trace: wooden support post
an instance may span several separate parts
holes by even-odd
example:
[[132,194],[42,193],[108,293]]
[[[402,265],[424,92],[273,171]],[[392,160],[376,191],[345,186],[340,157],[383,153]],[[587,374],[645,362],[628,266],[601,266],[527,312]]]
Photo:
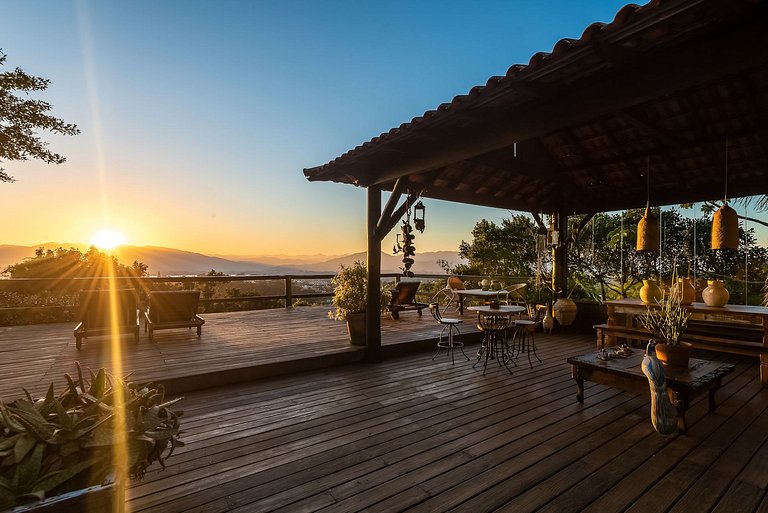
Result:
[[381,261],[381,238],[377,232],[377,227],[381,214],[381,188],[374,186],[367,188],[367,278],[368,284],[366,318],[366,336],[367,344],[366,361],[373,362],[381,361],[381,326],[380,303]]

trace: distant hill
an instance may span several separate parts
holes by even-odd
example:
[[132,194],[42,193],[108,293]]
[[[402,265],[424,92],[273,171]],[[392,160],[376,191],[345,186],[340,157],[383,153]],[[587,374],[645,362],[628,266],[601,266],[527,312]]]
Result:
[[[349,265],[358,260],[365,262],[367,255],[363,252],[330,258],[320,255],[292,257],[288,256],[269,256],[264,261],[250,260],[257,257],[235,257],[225,258],[169,248],[150,246],[135,246],[126,245],[118,247],[113,253],[122,264],[129,265],[136,260],[148,264],[149,275],[178,275],[183,274],[194,275],[206,273],[212,269],[229,274],[284,274],[308,272],[313,273],[335,273],[342,263]],[[86,252],[90,245],[77,243],[62,244],[50,242],[32,246],[8,245],[0,245],[0,271],[27,258],[34,257],[35,250],[41,246],[45,249],[68,248],[74,247]],[[436,262],[441,259],[447,260],[452,266],[462,261],[456,252],[439,251],[433,252],[417,253],[412,270],[417,273],[434,274],[443,272]],[[382,271],[387,273],[400,272],[402,256],[382,253]],[[318,261],[323,256],[324,261]]]
[[[289,272],[294,272],[295,269],[250,261],[238,261],[209,256],[197,253],[168,248],[148,246],[133,246],[127,245],[118,247],[113,253],[122,264],[129,265],[136,260],[147,264],[150,275],[204,274],[212,269],[229,274],[283,274]],[[83,251],[88,249],[89,245],[75,244],[46,243],[34,246],[0,245],[0,270],[34,256],[35,250],[40,247],[46,249],[66,248],[75,247]]]
[[[447,251],[438,251],[436,252],[429,252],[417,253],[414,258],[415,262],[411,269],[414,273],[435,274],[443,274],[444,270],[437,264],[437,260],[447,260],[452,267],[459,263],[466,263],[466,260],[461,259],[457,252]],[[360,252],[353,254],[344,256],[313,264],[303,264],[300,266],[303,270],[315,272],[336,272],[341,264],[349,265],[358,260],[364,262],[366,261],[366,252]],[[402,262],[402,254],[396,255],[388,254],[382,252],[382,272],[390,273],[395,272],[401,272]]]

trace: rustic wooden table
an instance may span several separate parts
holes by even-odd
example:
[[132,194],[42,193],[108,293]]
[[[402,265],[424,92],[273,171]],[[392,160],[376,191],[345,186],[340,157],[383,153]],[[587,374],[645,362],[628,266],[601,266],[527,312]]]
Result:
[[[584,399],[584,381],[590,381],[632,392],[650,394],[649,385],[646,377],[640,368],[645,351],[636,349],[629,356],[600,360],[597,352],[569,358],[568,362],[572,369],[572,376],[578,387],[577,400],[582,403]],[[709,391],[709,412],[716,410],[715,392],[720,388],[722,377],[734,370],[734,365],[691,358],[688,369],[673,369],[665,366],[666,381],[670,399],[678,412],[678,427],[681,433],[685,433],[687,429],[685,414],[690,405],[692,399],[697,393]],[[609,348],[608,353],[614,353]]]

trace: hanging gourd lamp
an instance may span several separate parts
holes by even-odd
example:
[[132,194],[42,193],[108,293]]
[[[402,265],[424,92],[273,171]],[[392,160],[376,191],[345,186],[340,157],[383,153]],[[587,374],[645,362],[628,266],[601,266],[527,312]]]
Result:
[[636,251],[659,251],[660,244],[659,237],[659,220],[650,210],[649,206],[647,206],[644,214],[638,223],[637,232],[637,238]]
[[737,212],[725,202],[714,214],[713,218],[711,238],[711,246],[713,250],[730,249],[734,250],[738,249],[739,239],[739,226]]
[[726,249],[737,250],[739,242],[739,226],[737,212],[727,204],[728,163],[728,141],[726,138],[726,146],[725,151],[726,163],[725,168],[726,172],[725,195],[722,206],[714,213],[713,218],[711,238],[711,249],[718,250]]
[[636,250],[645,252],[658,251],[660,247],[659,234],[659,220],[650,210],[650,172],[649,159],[648,157],[647,176],[647,205],[645,211],[638,224],[637,231],[637,237]]

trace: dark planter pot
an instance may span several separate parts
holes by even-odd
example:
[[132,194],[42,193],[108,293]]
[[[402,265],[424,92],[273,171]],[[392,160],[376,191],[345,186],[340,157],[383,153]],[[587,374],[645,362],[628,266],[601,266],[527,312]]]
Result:
[[347,328],[351,344],[357,346],[366,346],[366,314],[364,313],[348,313],[346,317]]
[[[110,513],[116,511],[124,512],[124,503],[125,499],[124,488],[113,482],[103,486],[95,486],[62,494],[33,503],[12,508],[3,513],[60,513],[83,512],[101,512]],[[114,509],[116,505],[120,505],[118,509]]]
[[688,367],[691,351],[691,344],[685,342],[681,342],[677,345],[673,345],[658,343],[655,346],[656,355],[661,363],[670,367],[687,369]]

